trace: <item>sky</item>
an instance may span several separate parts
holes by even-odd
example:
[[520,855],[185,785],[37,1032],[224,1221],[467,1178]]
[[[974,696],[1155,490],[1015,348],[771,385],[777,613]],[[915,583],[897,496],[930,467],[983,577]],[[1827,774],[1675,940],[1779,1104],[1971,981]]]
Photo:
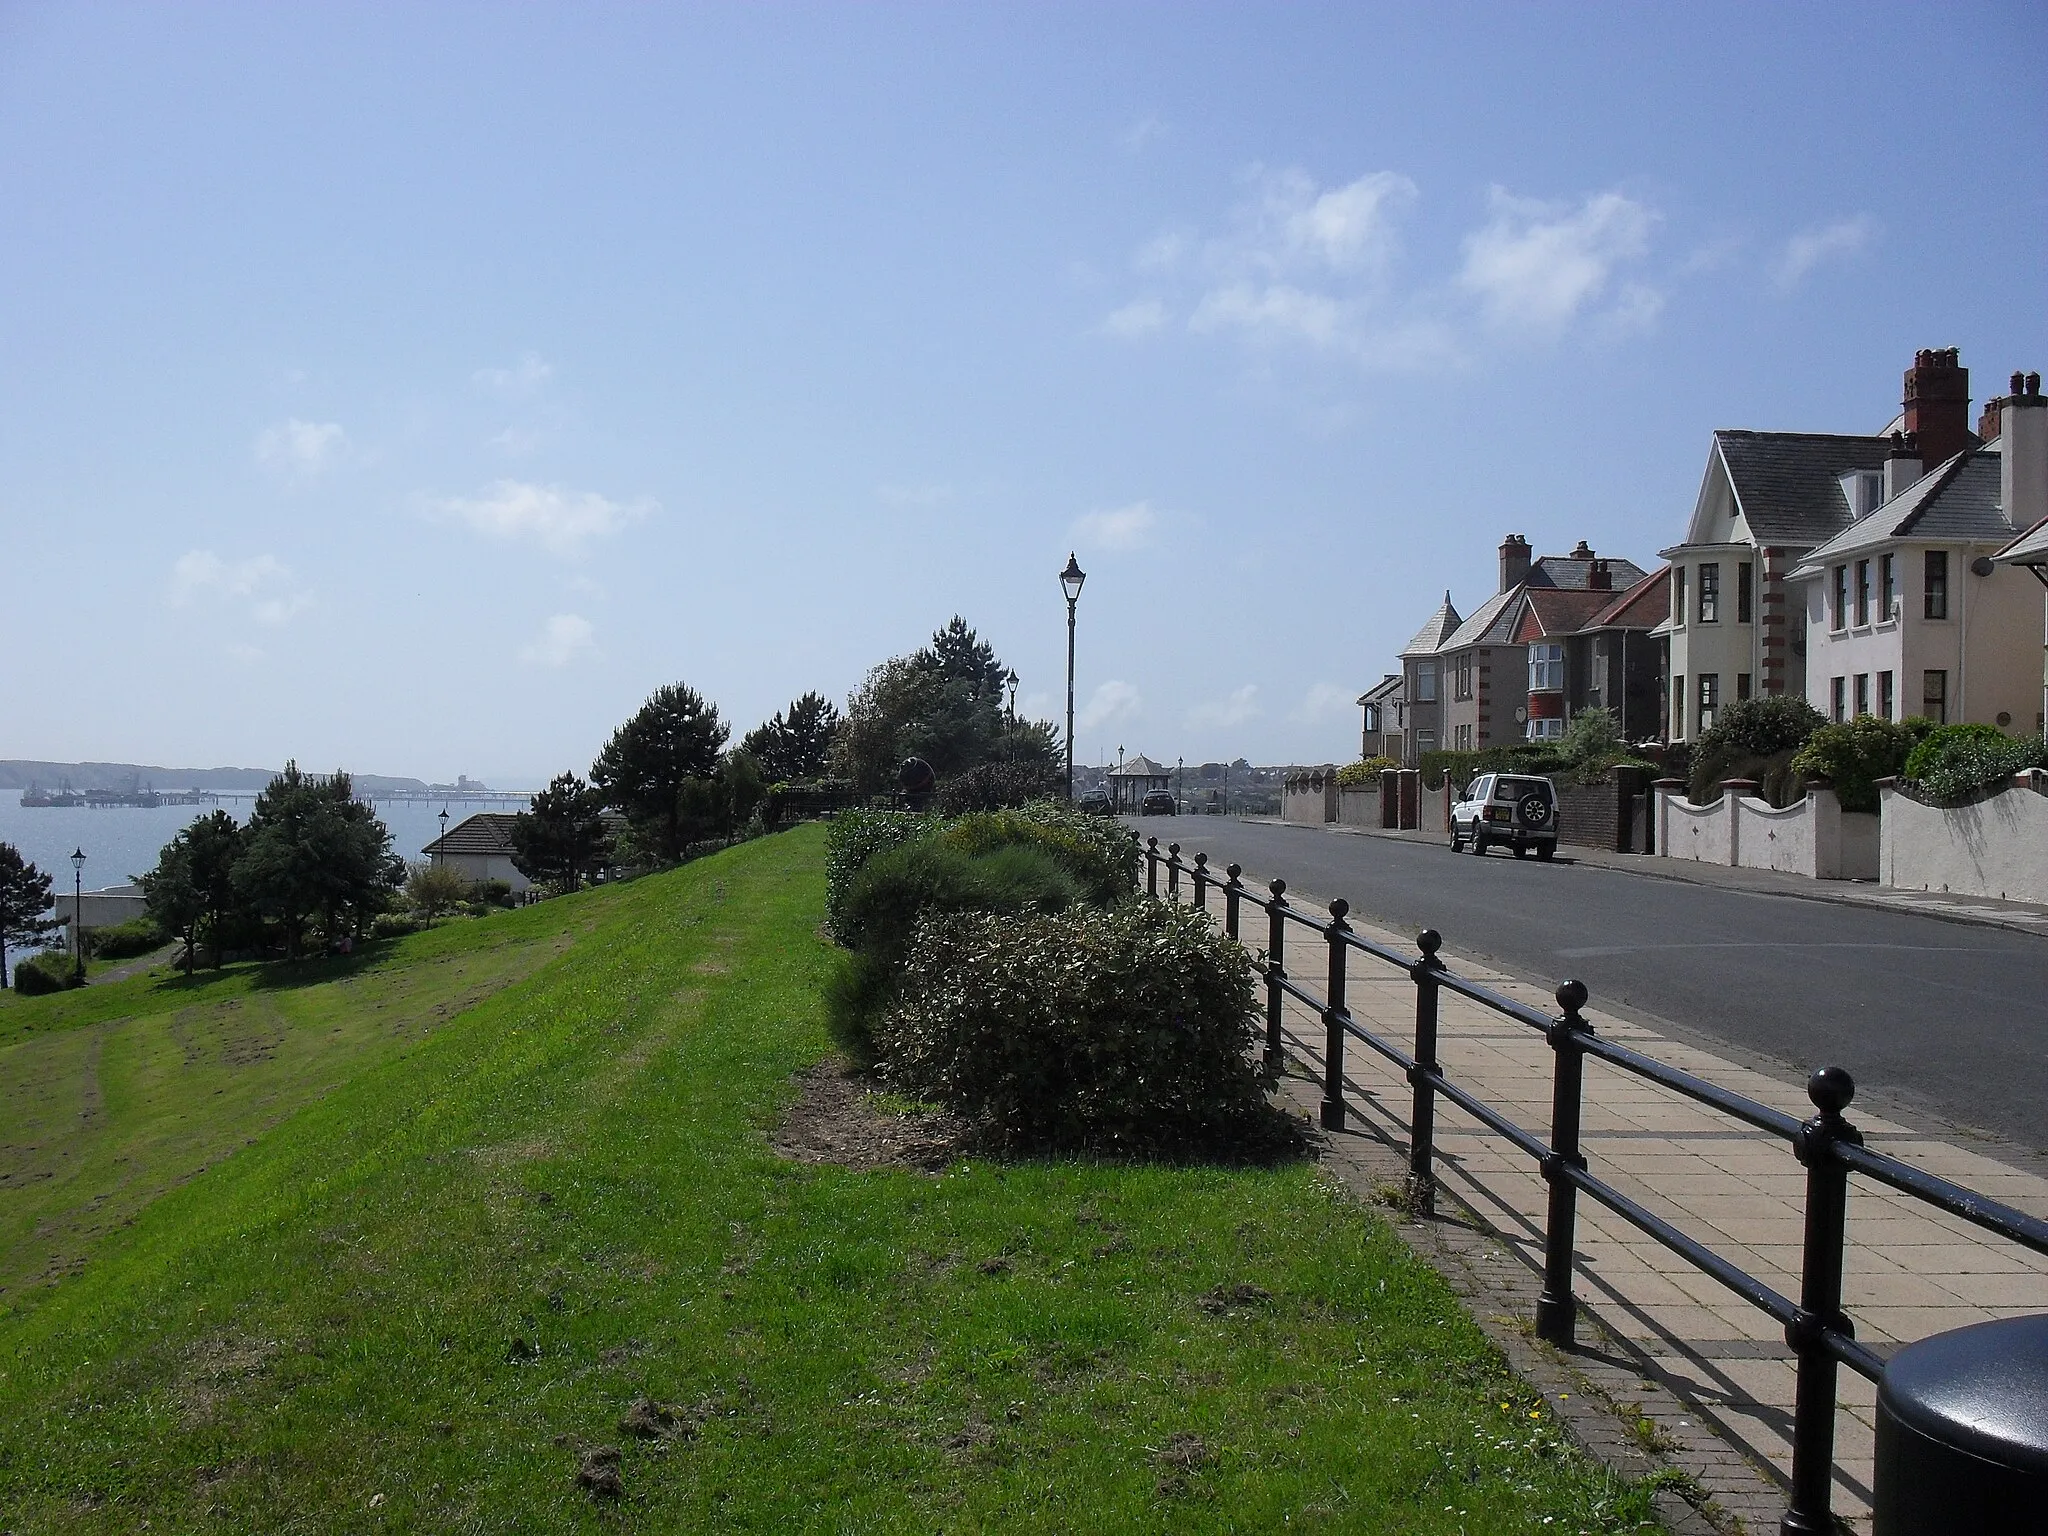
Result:
[[2039,4],[1788,5],[54,5],[0,4],[0,757],[311,767],[530,786],[589,760],[655,687],[689,682],[742,733],[809,688],[838,699],[958,612],[1020,673],[1019,706],[1064,713],[1065,557],[1079,555],[1076,756],[1318,763],[1356,756],[1356,703],[1449,589],[1463,612],[1492,594],[1502,535],[1654,561],[1682,536],[1716,427],[1871,432],[1890,422],[1915,348],[1960,346],[1977,401],[2048,358],[2048,19]]

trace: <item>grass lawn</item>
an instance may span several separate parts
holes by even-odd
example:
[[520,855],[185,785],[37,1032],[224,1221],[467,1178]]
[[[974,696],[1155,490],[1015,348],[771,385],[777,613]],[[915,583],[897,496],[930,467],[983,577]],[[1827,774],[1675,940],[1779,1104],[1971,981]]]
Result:
[[1636,1531],[1648,1498],[1576,1456],[1431,1274],[1379,1221],[1327,1187],[1310,1165],[1258,1170],[969,1160],[939,1176],[799,1166],[776,1157],[763,1134],[827,1045],[815,997],[823,973],[821,839],[814,827],[756,842],[657,878],[437,929],[354,958],[175,980],[152,975],[52,998],[0,1000],[0,1531],[52,1531],[1085,1530]]

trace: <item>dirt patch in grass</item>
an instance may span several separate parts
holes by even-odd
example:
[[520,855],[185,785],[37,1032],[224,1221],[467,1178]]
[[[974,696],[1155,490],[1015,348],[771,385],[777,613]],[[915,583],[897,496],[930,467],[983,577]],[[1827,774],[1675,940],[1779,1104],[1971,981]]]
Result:
[[801,1094],[771,1138],[776,1152],[792,1161],[843,1166],[860,1172],[894,1167],[934,1171],[946,1167],[970,1148],[970,1129],[966,1123],[939,1110],[894,1105],[882,1100],[842,1060],[823,1061],[800,1076]]

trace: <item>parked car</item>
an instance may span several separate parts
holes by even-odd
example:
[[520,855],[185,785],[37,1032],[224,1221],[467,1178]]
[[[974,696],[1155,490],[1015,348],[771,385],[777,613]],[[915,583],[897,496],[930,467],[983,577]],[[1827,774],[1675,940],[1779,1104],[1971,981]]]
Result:
[[1154,790],[1145,795],[1140,806],[1140,813],[1145,816],[1158,814],[1173,815],[1178,811],[1172,792],[1162,790]]
[[1554,856],[1558,830],[1557,796],[1550,779],[1520,774],[1488,773],[1479,777],[1451,807],[1450,843],[1454,853],[1468,847],[1482,856],[1491,845],[1509,846],[1518,859],[1534,848],[1539,859],[1548,861]]
[[1108,816],[1114,813],[1110,797],[1105,790],[1093,790],[1082,793],[1075,802],[1077,809],[1084,813]]

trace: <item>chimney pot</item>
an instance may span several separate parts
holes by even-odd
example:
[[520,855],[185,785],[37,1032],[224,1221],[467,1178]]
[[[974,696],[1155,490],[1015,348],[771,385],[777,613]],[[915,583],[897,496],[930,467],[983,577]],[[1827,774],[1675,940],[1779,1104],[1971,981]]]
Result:
[[1960,365],[1959,348],[1921,349],[1904,378],[1904,426],[1916,438],[1923,463],[1930,468],[1944,462],[1970,445],[1968,371]]
[[2025,393],[2025,375],[2019,371],[2014,371],[2010,377],[2010,393],[2016,396]]
[[2026,386],[2026,393],[2031,397],[2037,397],[2041,394],[2040,381],[2040,376],[2038,372],[2029,372],[2026,376],[2025,382]]

